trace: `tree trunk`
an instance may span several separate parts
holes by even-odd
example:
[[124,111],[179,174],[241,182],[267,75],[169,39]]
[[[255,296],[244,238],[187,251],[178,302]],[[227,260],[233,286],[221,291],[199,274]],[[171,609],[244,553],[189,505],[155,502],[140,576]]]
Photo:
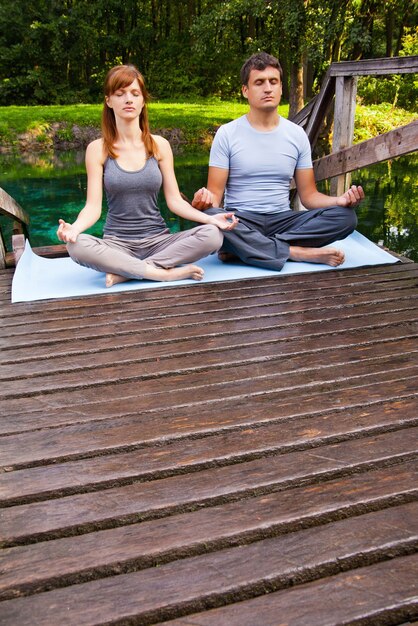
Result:
[[289,119],[290,119],[303,108],[304,104],[303,91],[303,63],[301,58],[300,62],[291,64],[290,79],[289,113]]

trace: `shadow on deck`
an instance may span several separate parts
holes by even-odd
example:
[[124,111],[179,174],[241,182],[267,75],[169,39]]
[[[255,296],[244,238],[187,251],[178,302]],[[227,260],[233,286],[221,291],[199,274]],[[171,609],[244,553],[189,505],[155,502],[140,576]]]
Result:
[[0,612],[3,626],[49,625],[146,624],[233,626],[372,624],[406,624],[417,615],[416,586],[418,578],[416,477],[418,360],[417,328],[418,266],[412,262],[389,266],[124,293],[94,297],[10,305],[11,269],[0,273],[2,322],[1,333],[1,519],[2,562],[0,577]]

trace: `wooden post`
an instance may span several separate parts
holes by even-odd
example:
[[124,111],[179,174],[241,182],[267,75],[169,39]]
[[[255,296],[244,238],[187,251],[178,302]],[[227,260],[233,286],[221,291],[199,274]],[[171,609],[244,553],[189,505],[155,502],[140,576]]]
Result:
[[[337,152],[352,145],[354,130],[354,122],[356,101],[357,85],[357,76],[338,76],[336,79],[333,140],[332,147],[332,153]],[[351,183],[351,177],[348,173],[347,175],[342,175],[337,178],[331,179],[330,188],[331,195],[341,195],[348,187]]]

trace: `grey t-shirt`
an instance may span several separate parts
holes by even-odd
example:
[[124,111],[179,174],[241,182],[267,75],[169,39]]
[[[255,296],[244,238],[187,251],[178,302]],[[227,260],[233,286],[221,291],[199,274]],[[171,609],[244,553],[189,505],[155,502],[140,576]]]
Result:
[[229,210],[238,210],[262,213],[270,213],[290,210],[289,198],[290,182],[296,169],[305,169],[312,168],[311,147],[307,136],[303,129],[285,118],[281,117],[278,126],[270,132],[260,132],[251,126],[245,115],[220,127],[215,135],[210,154],[209,165],[230,170],[225,192],[224,207]]

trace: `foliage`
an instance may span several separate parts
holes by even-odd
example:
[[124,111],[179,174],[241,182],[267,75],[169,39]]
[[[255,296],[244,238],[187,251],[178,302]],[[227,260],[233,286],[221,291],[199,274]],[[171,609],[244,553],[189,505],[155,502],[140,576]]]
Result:
[[[237,97],[240,91],[239,70],[245,58],[261,48],[280,57],[285,73],[284,96],[288,96],[291,73],[302,63],[306,72],[307,95],[318,89],[325,71],[332,61],[417,53],[415,43],[407,38],[416,37],[417,15],[410,0],[304,0],[189,0],[185,3],[162,0],[64,0],[16,0],[0,4],[0,105],[33,104],[92,103],[100,101],[104,74],[114,63],[133,62],[143,71],[151,91],[156,98]],[[412,77],[405,87],[394,87],[400,105],[409,106],[416,101],[416,91],[408,98]],[[372,101],[373,87],[364,89],[364,100]]]
[[[395,75],[387,77],[378,76],[380,77],[369,76],[360,78],[358,86],[358,94],[364,104],[378,104],[384,102],[390,102],[395,106],[399,106],[414,111],[418,111],[418,78],[416,74],[408,74],[406,75]],[[415,30],[409,29],[405,29],[405,34],[402,39],[403,47],[399,56],[418,55],[418,26]]]
[[354,135],[353,142],[356,143],[366,140],[412,122],[416,117],[415,113],[396,108],[386,102],[379,105],[367,106],[356,104]]

